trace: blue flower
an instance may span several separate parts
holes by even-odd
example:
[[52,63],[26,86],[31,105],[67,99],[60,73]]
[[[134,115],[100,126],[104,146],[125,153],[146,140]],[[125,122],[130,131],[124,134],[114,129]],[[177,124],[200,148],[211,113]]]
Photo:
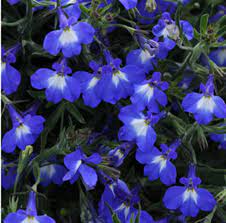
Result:
[[29,145],[33,144],[36,140],[42,131],[44,127],[43,128],[43,124],[45,120],[42,116],[28,114],[24,116],[20,115],[10,104],[8,107],[13,125],[13,128],[4,135],[2,141],[2,150],[5,152],[10,153],[14,151],[17,145],[21,150],[23,150]]
[[129,96],[133,93],[133,84],[138,83],[143,80],[145,79],[145,74],[142,69],[141,69],[136,66],[132,65],[128,65],[122,68],[120,67],[121,61],[119,58],[113,59],[109,52],[105,50],[105,57],[108,64],[109,65],[107,65],[103,67],[104,71],[101,79],[98,84],[97,93],[98,97],[105,101],[109,103],[115,104],[119,99],[128,97]]
[[114,149],[109,151],[108,155],[110,160],[110,164],[115,167],[119,167],[122,164],[124,160],[127,156],[131,150],[133,146],[133,143],[130,143],[126,142],[118,146]]
[[215,62],[218,66],[222,67],[226,67],[226,47],[221,47],[217,48],[217,49],[210,52],[209,57],[211,60]]
[[65,166],[66,166],[69,171],[67,172],[63,178],[63,182],[64,181],[70,180],[70,183],[73,184],[79,177],[81,174],[84,184],[89,188],[87,189],[91,189],[96,185],[97,181],[97,175],[95,170],[91,167],[86,164],[91,164],[93,165],[98,164],[102,162],[101,156],[97,153],[93,153],[90,157],[86,157],[86,155],[79,149],[76,150],[76,151],[69,154],[65,156],[64,161]]
[[143,164],[146,164],[144,168],[144,175],[148,177],[150,181],[156,180],[156,179],[160,178],[161,182],[165,184],[166,185],[170,185],[175,183],[176,181],[176,170],[175,166],[171,163],[170,159],[175,159],[177,158],[177,154],[175,151],[180,144],[180,143],[181,142],[177,141],[176,142],[169,146],[169,147],[165,144],[161,144],[161,152],[155,147],[151,148],[151,149],[144,152],[137,150],[136,156],[136,160]]
[[120,2],[125,8],[127,10],[131,9],[136,7],[137,3],[137,0],[119,0]]
[[[162,17],[163,18],[159,19],[158,24],[153,27],[152,31],[155,36],[159,37],[163,36],[168,46],[171,46],[171,50],[175,45],[175,41],[179,39],[179,28],[176,24],[174,20],[172,20],[169,13],[166,12],[162,14]],[[187,39],[189,40],[193,39],[194,34],[193,29],[193,28],[189,22],[182,20],[180,20],[180,25],[183,32]]]
[[63,182],[63,180],[62,180],[67,171],[65,167],[59,164],[47,164],[41,167],[40,168],[40,180],[41,178],[40,184],[45,187],[52,183],[59,185],[61,185]]
[[226,14],[226,7],[223,5],[218,5],[217,9],[217,13],[210,18],[209,21],[212,23],[217,22],[220,18]]
[[199,89],[203,92],[201,93],[191,93],[187,94],[185,98],[183,99],[182,106],[186,112],[188,112],[193,113],[196,120],[199,124],[207,124],[213,119],[213,115],[214,115],[219,118],[226,118],[226,105],[221,97],[217,96],[214,96],[214,90],[213,77],[214,76],[210,75],[206,84],[207,85],[201,84]]
[[2,51],[1,71],[1,85],[2,89],[6,95],[8,95],[16,91],[20,83],[21,79],[20,72],[10,65],[11,63],[15,63],[16,62],[15,51],[15,47],[5,51],[3,47],[2,46]]
[[105,68],[103,68],[94,61],[92,61],[89,63],[89,67],[93,70],[93,73],[91,73],[83,71],[79,71],[74,74],[75,78],[77,78],[81,84],[81,89],[83,96],[84,104],[85,104],[91,107],[95,107],[101,102],[101,98],[99,96],[98,98],[97,92],[100,87],[99,84],[99,82],[102,76],[106,74],[103,73],[105,72]]
[[130,106],[123,107],[120,111],[119,115],[119,119],[124,123],[124,125],[119,131],[119,140],[124,140],[131,141],[135,140],[140,150],[145,151],[152,147],[154,144],[156,140],[156,134],[152,126],[158,122],[160,118],[162,118],[165,113],[160,113],[155,115],[148,111],[146,116],[141,110],[140,110],[136,107],[132,105],[128,105]]
[[92,43],[95,30],[94,29],[91,25],[85,22],[80,22],[76,23],[77,19],[77,18],[73,17],[67,18],[62,9],[58,9],[58,13],[60,22],[60,30],[51,31],[51,32],[47,34],[44,40],[44,44],[43,46],[46,51],[53,55],[56,55],[62,50],[63,55],[66,57],[71,57],[75,55],[79,55],[82,49],[81,44],[87,44]]
[[11,189],[14,185],[16,178],[17,173],[17,169],[16,165],[15,167],[9,167],[7,168],[3,166],[8,164],[10,163],[4,162],[3,165],[1,172],[1,179],[2,187],[6,190]]
[[126,61],[128,65],[132,64],[137,66],[140,68],[144,69],[146,73],[147,73],[152,70],[153,70],[153,65],[157,66],[156,65],[158,59],[164,59],[167,57],[168,53],[174,46],[173,47],[167,43],[169,42],[165,40],[163,41],[165,42],[158,42],[158,38],[151,39],[147,39],[141,36],[138,36],[138,40],[139,44],[142,47],[139,49],[133,50],[129,52],[127,56]]
[[10,5],[14,5],[18,3],[19,2],[21,1],[19,0],[7,0],[7,1]]
[[[100,201],[99,204],[99,213],[100,217],[104,220],[105,223],[113,223],[110,208],[115,212],[122,223],[128,223],[132,222],[134,223],[138,213],[138,211],[136,208],[132,207],[137,204],[140,200],[138,194],[138,188],[135,188],[131,190],[130,191],[126,184],[121,180],[119,179],[116,181],[106,185]],[[139,221],[143,223],[152,223],[154,222],[151,216],[145,211],[141,210],[140,214],[140,218]],[[133,221],[130,220],[133,219]]]
[[72,71],[66,64],[66,60],[62,59],[61,63],[54,63],[52,67],[54,70],[49,69],[45,68],[38,69],[31,77],[31,86],[37,89],[43,89],[45,88],[46,99],[51,102],[56,103],[57,103],[63,99],[65,99],[71,102],[73,102],[79,97],[80,93],[80,84],[77,79],[72,76],[67,75],[73,72]]
[[27,223],[31,222],[36,223],[55,223],[55,220],[50,217],[46,215],[40,215],[42,216],[37,215],[36,202],[36,195],[33,191],[29,193],[29,197],[27,206],[26,211],[24,210],[19,209],[17,212],[8,214],[4,220],[4,223]]
[[202,188],[198,188],[198,185],[201,184],[201,179],[195,176],[195,168],[192,164],[189,168],[188,178],[183,177],[180,179],[180,183],[186,185],[184,186],[174,186],[169,188],[166,192],[163,199],[164,204],[168,209],[173,210],[180,209],[184,216],[190,216],[194,217],[198,215],[199,210],[206,211],[211,211],[214,207],[216,204],[216,202],[212,194],[207,190]]
[[163,81],[161,81],[161,73],[159,72],[154,72],[151,79],[143,81],[143,82],[134,86],[134,93],[131,97],[131,100],[133,104],[137,106],[141,109],[143,109],[146,107],[151,111],[157,113],[159,112],[159,104],[162,106],[166,106],[167,102],[167,97],[165,93],[163,91],[167,89],[168,89],[168,83]]
[[[216,142],[220,143],[219,149],[220,148],[225,149],[226,151],[226,133],[221,132],[223,133],[221,134],[217,134],[213,133],[215,134],[210,134],[211,141],[212,140]],[[226,124],[222,124],[221,126],[226,126]]]

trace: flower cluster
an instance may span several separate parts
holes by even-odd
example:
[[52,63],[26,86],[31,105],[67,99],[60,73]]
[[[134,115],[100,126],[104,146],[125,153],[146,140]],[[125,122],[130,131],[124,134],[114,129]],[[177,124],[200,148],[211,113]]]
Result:
[[[3,17],[3,44],[1,53],[2,125],[3,134],[1,147],[3,152],[1,173],[4,198],[3,213],[4,223],[43,223],[66,222],[140,223],[169,222],[203,222],[207,219],[214,219],[214,222],[224,222],[226,213],[224,209],[225,189],[223,184],[226,142],[225,68],[226,64],[224,19],[225,7],[216,2],[202,10],[202,4],[188,0],[173,1],[159,0],[52,0],[48,1],[42,0],[29,1],[7,0]],[[20,208],[25,206],[23,196],[29,193],[26,211]],[[17,27],[14,34],[11,27]],[[14,22],[21,15],[25,16]],[[38,215],[37,208],[42,214]],[[184,186],[177,186],[178,182]]]

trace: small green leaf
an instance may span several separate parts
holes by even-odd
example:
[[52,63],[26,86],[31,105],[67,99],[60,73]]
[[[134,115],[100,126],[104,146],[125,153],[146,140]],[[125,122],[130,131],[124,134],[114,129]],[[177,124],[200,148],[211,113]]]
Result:
[[208,24],[209,14],[206,14],[202,15],[200,22],[200,33],[203,35],[205,35],[207,31],[207,28]]
[[67,111],[79,122],[82,124],[85,124],[86,122],[84,118],[80,112],[74,104],[70,104],[68,103],[66,107]]

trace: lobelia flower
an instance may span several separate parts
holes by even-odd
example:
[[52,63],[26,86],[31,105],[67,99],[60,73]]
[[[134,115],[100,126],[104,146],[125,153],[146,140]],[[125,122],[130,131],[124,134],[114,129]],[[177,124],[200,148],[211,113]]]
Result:
[[16,179],[17,173],[17,167],[9,167],[7,168],[3,166],[8,164],[10,163],[4,162],[3,163],[1,173],[1,179],[2,187],[6,190],[7,190],[11,189],[14,185]]
[[77,78],[81,84],[81,91],[83,95],[84,104],[85,104],[91,107],[95,107],[101,102],[101,98],[97,95],[98,88],[100,88],[99,84],[100,78],[101,80],[102,75],[105,75],[105,67],[102,67],[95,62],[96,61],[92,61],[89,63],[89,67],[93,70],[93,73],[91,73],[83,71],[78,71],[74,74],[75,78]]
[[54,63],[52,66],[53,70],[46,68],[42,68],[37,70],[31,77],[31,83],[32,87],[33,87],[40,90],[41,89],[46,89],[45,91],[46,99],[51,102],[56,103],[57,103],[63,99],[65,99],[71,102],[73,102],[79,97],[80,93],[80,84],[77,79],[73,76],[69,76],[68,74],[72,73],[72,70],[66,64],[66,60],[64,59],[59,63]]
[[119,0],[120,2],[125,8],[127,10],[131,9],[136,7],[137,3],[137,0]]
[[124,123],[124,126],[120,128],[119,133],[119,140],[124,140],[131,141],[135,140],[140,150],[145,151],[149,148],[153,146],[156,140],[156,134],[153,128],[153,127],[159,120],[161,118],[166,114],[163,112],[160,113],[155,115],[149,111],[148,110],[146,115],[139,109],[133,105],[128,105],[130,106],[123,107],[120,111],[119,115],[119,119]]
[[[221,132],[223,133],[221,134],[210,134],[211,141],[212,140],[216,142],[220,143],[219,148],[225,149],[226,151],[226,133]],[[226,124],[221,124],[221,126],[226,126]]]
[[223,5],[218,5],[217,9],[217,13],[210,18],[209,21],[212,23],[217,22],[220,18],[226,14],[226,7]]
[[62,50],[63,55],[66,57],[71,57],[75,55],[79,55],[82,49],[81,44],[87,44],[92,43],[95,30],[94,29],[91,25],[85,22],[81,22],[75,23],[77,22],[77,18],[73,16],[68,18],[66,16],[62,9],[59,8],[58,11],[60,26],[60,30],[51,31],[51,32],[47,34],[44,40],[44,44],[43,46],[46,51],[53,55],[56,55]]
[[29,145],[33,144],[36,140],[42,131],[44,127],[43,126],[44,121],[45,123],[45,119],[41,116],[37,115],[33,115],[27,114],[23,116],[21,115],[17,112],[16,111],[13,106],[9,105],[8,108],[11,118],[13,124],[13,128],[4,135],[2,141],[2,150],[5,152],[10,153],[14,151],[17,145],[21,150],[23,150]]
[[151,79],[147,80],[144,81],[139,84],[135,84],[134,87],[134,94],[130,97],[132,104],[133,104],[137,106],[141,109],[145,109],[146,106],[151,112],[159,113],[159,105],[164,106],[166,106],[167,102],[167,98],[166,93],[162,92],[168,89],[168,83],[163,81],[161,81],[161,73],[159,72],[154,72]]
[[94,153],[89,157],[88,157],[79,149],[76,150],[76,151],[69,154],[65,156],[64,161],[65,166],[66,166],[69,171],[67,172],[63,178],[63,182],[64,181],[70,180],[71,185],[72,184],[78,179],[80,174],[82,176],[83,182],[88,188],[89,189],[91,189],[96,185],[97,181],[97,175],[95,170],[87,164],[96,165],[102,162],[102,158],[101,157],[98,153]]
[[[52,183],[59,185],[63,184],[63,180],[62,180],[67,171],[65,167],[64,166],[59,164],[54,163],[52,164],[47,164],[41,167],[40,168],[40,180],[41,178],[40,184],[45,187]],[[56,161],[56,159],[51,159],[51,161]]]
[[121,61],[119,58],[113,59],[109,52],[105,50],[105,57],[108,64],[102,68],[104,69],[102,77],[98,84],[97,93],[98,97],[105,101],[106,102],[110,103],[115,104],[119,99],[128,97],[129,96],[133,93],[133,84],[138,83],[143,80],[145,79],[145,74],[142,69],[141,69],[136,66],[132,65],[128,65],[122,68],[120,67]]
[[164,196],[163,201],[163,202],[167,209],[173,210],[180,209],[184,216],[190,216],[194,217],[198,215],[199,210],[206,211],[211,211],[214,207],[216,204],[216,202],[212,194],[207,190],[202,188],[198,188],[198,185],[201,184],[201,179],[195,175],[195,166],[190,164],[189,168],[188,177],[186,178],[184,177],[180,178],[180,183],[185,185],[183,186],[175,186],[168,188]]
[[17,212],[8,214],[4,220],[4,223],[55,223],[55,220],[50,217],[46,215],[40,215],[42,216],[37,215],[36,202],[36,195],[32,190],[29,194],[29,197],[27,206],[26,210],[19,209]]
[[15,52],[18,47],[17,46],[5,51],[3,47],[2,46],[1,55],[2,59],[1,64],[1,85],[2,89],[6,95],[16,92],[21,80],[21,77],[19,71],[15,69],[15,68],[11,66],[11,63],[15,63],[16,61]]
[[214,96],[214,92],[213,75],[210,75],[206,84],[207,85],[205,85],[201,83],[200,88],[201,92],[203,93],[191,93],[187,94],[185,98],[183,99],[182,106],[186,112],[188,112],[193,113],[196,120],[199,124],[208,124],[213,119],[213,115],[214,115],[219,118],[226,118],[226,105],[221,97],[217,96]]
[[170,185],[175,183],[176,181],[176,170],[175,166],[171,163],[170,159],[176,159],[177,157],[177,153],[175,152],[180,143],[179,141],[176,141],[168,147],[166,144],[161,144],[160,147],[162,151],[161,152],[155,147],[154,147],[147,151],[143,152],[139,150],[137,150],[136,155],[136,160],[143,164],[145,164],[144,171],[144,176],[148,176],[149,180],[152,181],[157,179],[160,178],[161,182],[165,184],[166,185]]
[[14,5],[18,3],[19,2],[21,1],[19,0],[7,0],[7,1],[10,5]]
[[217,49],[210,52],[209,57],[211,60],[219,66],[222,67],[226,67],[226,47],[221,47],[217,48]]
[[129,142],[126,142],[118,146],[114,149],[109,151],[108,155],[110,159],[110,164],[115,167],[119,167],[123,162],[124,160],[127,156],[131,150],[134,144]]
[[163,59],[167,57],[168,53],[174,46],[168,45],[168,41],[164,40],[164,42],[159,42],[157,37],[153,39],[147,39],[142,36],[138,36],[137,40],[138,40],[140,47],[140,49],[138,49],[130,51],[126,58],[126,62],[128,65],[133,64],[145,70],[146,74],[147,73],[152,70],[153,70],[153,65],[157,65],[157,60],[159,59]]
[[186,218],[186,217],[182,215],[180,216],[176,216],[170,215],[162,219],[155,221],[155,223],[170,223],[174,222],[181,223],[187,223]]
[[[159,37],[163,36],[164,39],[166,44],[171,47],[171,50],[176,45],[175,41],[178,40],[179,36],[179,28],[176,24],[174,20],[172,20],[170,15],[168,12],[164,12],[166,13],[163,13],[161,19],[159,19],[158,24],[154,26],[152,30],[153,34],[157,37]],[[189,40],[193,39],[194,34],[193,29],[193,28],[189,22],[182,20],[180,20],[180,25],[184,35]]]
[[[131,223],[129,222],[135,223],[135,220],[138,214],[138,210],[136,208],[132,207],[139,202],[138,190],[139,189],[135,188],[130,191],[126,184],[121,180],[119,179],[116,181],[106,185],[100,201],[99,204],[99,214],[102,219],[107,223],[113,223],[110,208],[115,212],[122,223]],[[139,222],[146,223],[152,223],[154,222],[151,216],[145,211],[141,210],[140,213],[140,217]]]

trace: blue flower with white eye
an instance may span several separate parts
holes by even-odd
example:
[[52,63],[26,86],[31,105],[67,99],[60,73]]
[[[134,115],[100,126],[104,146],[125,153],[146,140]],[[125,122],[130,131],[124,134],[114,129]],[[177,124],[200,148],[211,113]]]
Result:
[[54,164],[47,164],[41,167],[40,168],[40,180],[41,178],[40,184],[45,187],[52,183],[59,185],[63,184],[63,178],[67,171],[65,167],[63,165],[52,163]]
[[119,99],[128,97],[128,96],[132,95],[133,91],[133,84],[138,83],[143,80],[145,79],[145,75],[144,71],[136,66],[132,65],[128,65],[124,67],[120,68],[121,61],[119,58],[113,59],[109,52],[105,50],[105,57],[108,64],[102,68],[103,70],[103,74],[98,84],[97,93],[98,97],[105,101],[106,102],[110,103],[115,104]]
[[8,108],[11,118],[13,124],[13,128],[4,135],[2,141],[2,150],[5,152],[10,153],[14,151],[17,145],[21,150],[25,150],[26,146],[34,144],[36,140],[42,131],[44,127],[43,126],[43,122],[44,124],[45,120],[42,116],[26,114],[25,116],[20,115],[13,107],[13,106],[9,105]]
[[93,73],[91,73],[83,71],[78,71],[74,74],[75,78],[77,78],[81,84],[81,91],[83,95],[84,104],[85,104],[91,107],[95,107],[101,102],[101,98],[99,96],[98,98],[97,91],[99,87],[100,89],[99,83],[102,76],[103,76],[106,69],[98,64],[94,61],[92,61],[89,63],[89,67],[93,70]]
[[[223,133],[221,134],[217,134],[213,133],[215,134],[210,134],[211,141],[212,140],[216,142],[220,143],[219,148],[225,149],[226,151],[226,133],[221,132]],[[226,123],[222,124],[220,125],[222,126],[226,126]]]
[[2,89],[6,95],[13,94],[11,93],[16,92],[21,80],[21,76],[18,70],[11,66],[11,63],[15,63],[16,62],[15,51],[15,47],[5,51],[3,47],[2,46],[1,57],[2,55],[1,68],[1,85]]
[[141,151],[146,151],[151,147],[153,146],[155,142],[157,137],[156,133],[153,128],[153,126],[166,114],[163,112],[155,115],[148,111],[146,115],[138,108],[133,105],[128,105],[130,106],[123,107],[120,111],[119,115],[119,119],[124,123],[124,126],[120,128],[118,136],[120,140],[135,141]]
[[76,23],[78,19],[73,16],[69,18],[67,18],[63,10],[59,8],[58,11],[59,18],[60,24],[60,30],[51,31],[51,32],[47,34],[44,40],[44,44],[43,46],[46,51],[53,55],[56,55],[62,50],[63,55],[66,57],[71,57],[77,55],[79,55],[82,49],[81,44],[89,44],[93,41],[93,37],[95,32],[94,28],[89,24],[85,22],[80,22]]
[[97,182],[97,175],[95,170],[87,164],[95,165],[99,164],[103,161],[102,160],[101,156],[97,153],[93,153],[90,157],[88,157],[79,149],[76,150],[76,151],[69,154],[65,156],[64,161],[65,166],[66,166],[69,171],[67,172],[63,178],[63,181],[68,181],[68,179],[72,185],[79,177],[81,175],[84,184],[90,189],[94,188]]
[[170,159],[176,159],[177,157],[177,153],[175,152],[180,143],[181,142],[177,141],[168,147],[166,144],[161,144],[161,153],[156,147],[150,148],[151,149],[144,152],[140,151],[142,150],[137,150],[136,155],[136,160],[143,164],[145,164],[144,171],[144,176],[148,176],[149,180],[152,181],[157,179],[160,178],[161,182],[165,184],[166,185],[170,185],[175,183],[176,181],[176,170],[175,166],[171,163]]
[[213,119],[213,115],[214,115],[219,118],[226,118],[226,105],[224,101],[221,97],[217,96],[214,96],[214,92],[213,75],[210,75],[206,84],[207,85],[201,84],[199,89],[203,92],[201,93],[191,93],[187,94],[185,98],[183,100],[182,105],[183,109],[187,112],[193,113],[196,120],[199,124],[208,124]]
[[226,47],[221,47],[217,48],[217,49],[210,52],[209,57],[211,60],[215,62],[218,66],[222,67],[226,67]]
[[10,167],[6,167],[4,166],[11,163],[3,162],[1,173],[1,179],[2,187],[6,190],[7,190],[11,189],[14,185],[16,179],[17,173],[17,168],[16,166]]
[[140,68],[144,69],[146,73],[147,73],[152,70],[153,70],[153,65],[157,66],[157,60],[160,59],[164,59],[167,57],[168,53],[174,46],[168,45],[168,41],[160,42],[157,37],[153,39],[147,39],[142,36],[138,36],[138,38],[137,39],[141,48],[139,49],[134,50],[130,51],[128,55],[127,56],[126,61],[128,65],[132,64],[137,66]]
[[[134,223],[139,211],[135,208],[133,206],[137,204],[139,201],[138,190],[139,189],[135,188],[131,190],[130,191],[126,184],[122,180],[118,179],[118,180],[105,185],[105,189],[101,197],[101,199],[99,203],[99,215],[102,220],[106,223],[113,223],[112,216],[110,209],[111,208],[117,215],[120,220],[120,222],[125,223]],[[139,222],[146,223],[152,223],[154,222],[152,217],[145,211],[141,210],[140,215]]]
[[[164,12],[166,13],[163,13],[161,19],[159,19],[158,24],[154,26],[152,30],[153,34],[157,37],[163,37],[168,46],[171,46],[171,49],[176,45],[175,41],[179,39],[179,28],[176,24],[174,20],[172,20],[170,15],[168,12]],[[188,22],[183,20],[180,20],[180,25],[184,35],[189,40],[193,39],[194,34],[192,25]]]
[[134,144],[132,143],[126,142],[118,146],[114,149],[109,151],[108,156],[110,160],[110,164],[115,167],[119,167],[123,162],[124,160],[127,156],[131,150]]
[[180,209],[184,216],[190,216],[194,217],[198,215],[199,210],[206,211],[211,211],[214,207],[216,204],[216,202],[212,194],[207,190],[202,188],[198,188],[198,185],[201,184],[201,179],[195,175],[195,168],[192,164],[189,168],[188,177],[186,178],[184,177],[180,178],[180,183],[185,185],[183,186],[175,186],[168,188],[163,198],[163,202],[167,209],[173,210]]
[[46,215],[39,215],[37,214],[36,203],[36,195],[32,190],[29,194],[29,197],[27,206],[26,210],[22,210],[20,209],[16,211],[18,212],[8,214],[4,220],[4,223],[55,223],[55,220],[50,217]]
[[133,104],[137,106],[141,109],[145,109],[146,106],[151,112],[159,113],[159,105],[164,106],[166,106],[167,102],[167,97],[165,93],[163,91],[167,89],[168,89],[168,83],[163,81],[161,81],[161,73],[159,72],[154,72],[151,79],[147,80],[144,81],[139,84],[135,84],[134,87],[134,93],[130,98]]
[[66,60],[63,59],[60,63],[54,63],[52,67],[54,70],[49,69],[45,68],[38,69],[31,77],[31,83],[32,87],[33,87],[40,90],[41,89],[46,89],[45,91],[46,99],[51,102],[56,103],[60,102],[63,98],[71,102],[74,102],[80,95],[80,84],[77,79],[73,76],[69,76],[68,74],[72,73],[72,70],[66,64]]

